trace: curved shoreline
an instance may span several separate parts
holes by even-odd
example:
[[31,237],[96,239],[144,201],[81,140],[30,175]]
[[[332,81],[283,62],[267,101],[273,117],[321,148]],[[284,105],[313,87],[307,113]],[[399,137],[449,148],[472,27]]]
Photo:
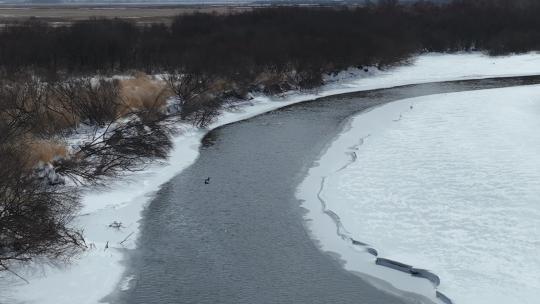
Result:
[[[205,137],[202,150],[199,157],[194,165],[168,183],[180,188],[188,187],[178,192],[172,190],[166,190],[162,196],[152,205],[152,209],[160,210],[165,207],[167,211],[153,211],[146,214],[145,218],[147,225],[145,229],[149,229],[149,234],[143,237],[144,243],[138,248],[144,252],[138,253],[143,257],[136,257],[132,265],[139,265],[151,258],[153,261],[156,257],[147,255],[156,251],[155,247],[161,247],[162,243],[169,243],[174,240],[161,240],[158,244],[154,240],[165,233],[160,231],[164,229],[168,231],[167,227],[159,227],[160,218],[166,215],[159,212],[167,212],[167,219],[172,214],[181,214],[185,221],[201,221],[205,222],[210,221],[212,225],[197,226],[198,229],[213,230],[215,225],[224,219],[205,216],[201,217],[183,214],[184,211],[179,211],[176,206],[161,205],[170,200],[180,201],[197,201],[197,205],[191,205],[179,208],[188,208],[193,209],[204,208],[204,204],[200,206],[201,200],[206,201],[213,206],[219,206],[226,209],[227,214],[232,212],[231,216],[238,212],[239,216],[246,212],[250,215],[241,219],[232,220],[234,223],[238,220],[242,222],[246,221],[246,224],[235,224],[234,228],[238,234],[241,230],[244,238],[254,238],[251,242],[246,242],[243,238],[240,247],[235,246],[234,252],[243,250],[255,246],[266,254],[273,255],[277,251],[264,247],[271,246],[272,242],[264,242],[269,237],[257,234],[262,232],[253,231],[248,224],[254,221],[258,221],[257,218],[252,218],[252,215],[265,215],[261,222],[257,222],[257,226],[269,224],[274,225],[276,221],[281,222],[284,218],[279,217],[268,223],[268,217],[272,218],[271,214],[280,213],[284,211],[279,206],[277,201],[273,202],[267,202],[259,196],[266,197],[273,200],[277,198],[277,192],[280,196],[287,192],[280,188],[268,193],[269,189],[273,189],[277,185],[289,187],[295,186],[289,181],[280,180],[281,175],[286,174],[291,177],[298,174],[294,168],[299,165],[287,166],[285,171],[280,171],[276,163],[271,168],[263,167],[275,173],[268,174],[262,173],[265,177],[279,180],[279,182],[274,182],[261,185],[256,182],[262,177],[251,171],[259,172],[264,163],[271,162],[275,155],[299,153],[319,154],[322,149],[317,146],[311,148],[316,150],[311,152],[285,145],[277,147],[273,145],[274,141],[279,142],[283,140],[297,140],[293,132],[286,136],[283,134],[274,134],[275,131],[283,131],[282,123],[289,124],[287,130],[298,130],[290,125],[290,123],[299,122],[306,120],[302,116],[311,116],[312,111],[330,114],[337,109],[329,105],[338,103],[341,109],[335,113],[338,117],[332,118],[325,114],[320,114],[333,121],[337,121],[341,126],[345,123],[342,115],[337,113],[342,113],[349,117],[355,113],[354,108],[367,109],[371,109],[375,106],[391,101],[395,101],[397,96],[423,96],[435,93],[461,91],[471,90],[483,88],[506,86],[510,86],[532,81],[536,83],[540,82],[540,77],[528,78],[526,77],[517,79],[500,79],[496,81],[484,80],[479,81],[475,80],[457,84],[450,83],[424,84],[386,89],[384,94],[379,94],[381,91],[373,92],[354,93],[354,96],[338,99],[331,97],[324,98],[308,104],[303,103],[277,111],[268,113],[246,121],[216,128]],[[385,284],[374,284],[380,288],[390,293],[400,295],[402,299],[407,299],[411,300],[413,291],[420,296],[415,298],[417,302],[420,297],[424,298],[426,294],[432,294],[427,291],[433,289],[433,285],[430,281],[403,273],[399,275],[393,270],[387,268],[386,273],[391,273],[390,276],[395,277],[403,284],[408,284],[410,288],[402,288],[394,289],[389,286],[381,287]],[[208,192],[211,188],[205,189],[203,193],[199,193],[203,189],[199,189],[197,178],[201,175],[212,175],[212,180],[220,181],[226,178],[228,182],[232,182],[236,185],[248,185],[250,190],[247,192],[236,189],[227,196],[226,193],[231,190],[227,188],[222,188],[216,193],[212,194]],[[243,202],[237,200],[245,195],[249,196],[249,201],[257,201],[261,200],[280,210],[271,209],[261,213],[261,210],[253,210],[253,207],[248,208],[245,206],[240,210],[236,210],[234,206],[228,207],[226,206]],[[215,244],[218,248],[230,246],[236,242],[234,238],[224,237],[219,237],[222,231],[215,231],[211,234],[205,232],[206,238],[218,238],[212,241],[205,239],[206,244]],[[141,292],[150,288],[155,283],[145,282],[144,287],[140,281],[136,285],[135,290],[128,292],[134,295],[129,297],[127,303],[138,303],[144,299],[149,300]],[[157,279],[153,273],[160,270],[153,269],[160,264],[144,265],[143,272],[137,276],[137,273],[127,273],[126,275],[134,275],[137,277],[150,277]],[[311,130],[313,126],[310,122],[305,122],[309,125],[302,125],[303,128],[309,127],[305,130],[311,132],[311,136],[315,136],[314,141],[322,134],[315,130]],[[228,177],[220,176],[236,170],[241,170],[246,177],[233,175]],[[325,134],[324,146],[331,142],[334,135],[334,131]],[[235,257],[229,256],[229,252],[222,249],[219,260],[227,257],[231,259],[235,259]],[[421,302],[436,302],[437,297],[434,291],[433,294]],[[237,276],[236,272],[243,271],[243,266],[238,269],[227,269],[226,273],[233,272],[229,275]],[[188,282],[187,288],[193,284],[192,288],[201,288],[200,284],[196,280]],[[294,242],[280,233],[279,242]],[[250,284],[255,284],[259,280],[264,280],[266,275],[257,276],[257,281],[253,277]],[[262,134],[257,134],[255,138],[245,138],[244,133],[252,134],[262,132]],[[180,242],[183,244],[188,244],[194,240],[185,239],[184,241],[175,239],[174,242]],[[296,162],[302,161],[304,156],[299,159],[296,156],[288,160]],[[197,269],[192,271],[197,276],[201,276],[201,270]],[[197,233],[197,235],[183,236],[197,239],[201,233]],[[329,127],[339,134],[339,128],[336,130],[333,123]],[[232,221],[228,220],[222,223],[228,227]],[[278,268],[285,266],[283,263],[282,264],[272,266]],[[244,155],[246,149],[251,152],[248,155]],[[379,266],[373,263],[373,267],[375,267],[381,271]],[[348,260],[340,257],[337,261],[343,261]],[[335,231],[336,227],[334,223],[331,231]],[[203,249],[208,246],[212,247],[215,245],[204,245]],[[302,220],[297,224],[305,225]],[[144,248],[150,249],[146,254]],[[417,274],[424,273],[418,269]],[[297,112],[303,109],[307,110],[304,112]],[[302,141],[294,143],[302,145]],[[356,100],[366,100],[367,103]],[[290,219],[291,213],[286,216]],[[268,239],[273,239],[277,236],[273,236]],[[189,289],[183,292],[190,293]],[[185,231],[187,234],[191,229]],[[251,269],[254,271],[260,270],[258,269]],[[174,210],[167,210],[172,207]],[[367,102],[372,99],[372,103]],[[326,128],[322,125],[318,127]],[[204,172],[214,172],[209,174]],[[213,233],[218,233],[214,237]],[[307,241],[302,238],[302,242]],[[308,242],[313,242],[309,238]],[[240,281],[240,276],[236,278]],[[317,193],[316,190],[311,193]],[[284,201],[280,200],[282,205]],[[292,207],[289,204],[287,208]],[[182,254],[178,253],[181,258]],[[374,257],[370,254],[371,259]],[[291,144],[294,142],[286,142]],[[280,165],[285,169],[284,165]],[[305,228],[301,230],[305,232]],[[168,189],[172,186],[167,186]],[[297,239],[296,242],[301,240]]]
[[[32,269],[25,274],[32,282],[28,286],[12,282],[4,283],[2,296],[15,302],[38,300],[42,303],[63,303],[60,297],[66,292],[58,289],[65,282],[71,282],[73,300],[79,299],[88,303],[97,303],[116,286],[129,281],[120,277],[125,267],[123,263],[125,248],[133,250],[139,231],[140,213],[149,203],[163,184],[197,160],[201,140],[206,133],[221,126],[293,104],[328,97],[320,97],[330,95],[338,97],[344,94],[354,94],[368,90],[410,85],[425,82],[429,79],[433,81],[457,81],[470,79],[502,78],[521,73],[532,75],[540,72],[530,68],[529,58],[538,58],[535,54],[498,59],[475,54],[463,54],[461,55],[424,55],[420,58],[429,58],[432,63],[421,63],[424,69],[403,78],[405,72],[411,72],[409,67],[403,67],[379,77],[360,79],[352,78],[325,86],[319,94],[292,94],[279,99],[278,103],[267,97],[261,96],[255,98],[253,107],[242,107],[243,113],[225,112],[220,119],[207,130],[198,130],[187,128],[187,133],[175,139],[175,148],[167,165],[156,165],[126,181],[119,181],[112,185],[112,189],[104,193],[90,193],[84,198],[85,206],[81,216],[77,221],[85,230],[89,241],[99,247],[103,247],[107,241],[111,241],[111,249],[106,252],[99,250],[91,250],[85,253],[77,263],[70,266],[69,270],[47,267],[38,270]],[[425,69],[437,71],[440,62],[447,64],[448,58],[470,58],[472,62],[486,61],[485,68],[493,61],[508,63],[503,71],[497,64],[497,70],[487,70],[482,74],[483,66],[463,65],[468,68],[454,72],[446,70],[444,74],[432,76],[424,74]],[[105,228],[112,220],[122,220],[126,225],[128,230],[111,233]],[[136,233],[122,246],[116,244],[132,232]],[[87,289],[89,284],[96,287],[94,292]]]
[[[352,258],[360,258],[360,267],[345,267],[348,271],[359,272],[385,281],[398,290],[406,292],[417,293],[435,303],[439,300],[446,304],[454,303],[437,289],[441,281],[437,275],[427,270],[418,268],[396,261],[380,257],[377,249],[365,242],[354,238],[347,230],[338,214],[330,209],[323,195],[326,181],[333,174],[345,170],[358,159],[356,152],[366,139],[377,133],[377,127],[382,129],[387,122],[395,122],[395,117],[401,117],[402,110],[409,109],[408,104],[397,111],[387,113],[384,117],[384,123],[371,129],[363,130],[361,134],[345,139],[341,139],[351,132],[351,125],[354,120],[365,115],[371,115],[373,111],[381,110],[390,105],[406,102],[409,98],[395,100],[373,107],[352,115],[343,122],[342,130],[329,142],[307,174],[302,183],[298,186],[296,196],[303,202],[302,206],[311,211],[303,217],[313,226],[306,226],[312,238],[322,243],[321,250],[336,252],[346,263],[350,263]],[[336,229],[336,236],[345,242],[345,247],[340,247],[335,245],[325,246],[324,236],[321,238],[321,229],[313,228],[316,224],[323,226],[320,218],[312,213],[317,206],[311,203],[314,197],[309,194],[314,190],[315,183],[319,184],[316,194],[316,199],[322,213],[329,218]],[[431,296],[425,285],[412,282],[404,282],[403,278],[392,281],[392,276],[403,274],[415,278],[424,279],[429,282],[433,292]],[[371,270],[359,270],[366,266],[361,263],[368,263],[375,266],[395,272],[382,274],[371,266]],[[339,161],[333,160],[324,160],[324,157],[333,154],[332,150],[336,153],[340,153],[341,157]],[[359,250],[369,256],[362,257],[353,252]],[[346,247],[352,250],[347,258],[345,254]],[[356,142],[351,146],[351,142]],[[327,239],[326,243],[330,243]]]
[[[406,273],[416,277],[424,278],[431,282],[436,289],[440,284],[440,278],[436,274],[429,271],[429,270],[417,268],[394,260],[378,257],[378,252],[375,248],[368,244],[354,239],[345,228],[339,216],[327,207],[327,204],[321,195],[324,190],[326,179],[331,175],[328,175],[321,178],[321,186],[317,195],[322,207],[323,212],[329,216],[335,223],[337,227],[337,234],[344,240],[351,242],[353,245],[360,246],[368,252],[376,257],[375,264],[386,267]],[[344,170],[357,160],[357,154],[349,151],[344,153],[351,156],[351,159],[343,166],[330,174],[336,173]],[[371,134],[361,138],[360,143],[352,146],[348,150],[357,150]],[[437,291],[437,296],[444,297],[447,304],[454,303],[443,294]],[[361,114],[357,116],[350,119],[358,118]],[[398,102],[399,100],[394,101]]]
[[[426,279],[431,282],[434,286],[436,288],[440,285],[440,278],[434,273],[428,270],[418,268],[390,259],[378,257],[378,251],[373,246],[353,238],[344,226],[339,215],[328,208],[326,202],[321,195],[324,190],[326,180],[330,175],[321,177],[320,189],[317,194],[317,197],[322,207],[322,211],[333,220],[337,228],[336,234],[342,239],[349,242],[353,245],[358,246],[365,250],[369,253],[376,257],[375,264],[386,267],[409,274],[412,276]],[[357,160],[356,152],[345,152],[346,155],[352,155],[352,159],[342,167],[331,173],[335,173],[345,169]],[[445,303],[450,304],[454,303],[449,298],[436,289],[436,296],[443,299]],[[356,150],[361,145],[366,137],[361,138],[362,143],[358,145],[354,145],[352,149]]]
[[[316,198],[323,214],[330,218],[335,225],[338,238],[375,256],[374,264],[398,271],[416,277],[425,279],[433,284],[434,292],[433,297],[444,304],[453,304],[453,300],[438,289],[441,281],[440,277],[432,271],[411,266],[394,259],[379,257],[377,250],[367,243],[357,240],[348,232],[339,215],[329,207],[327,201],[323,196],[327,180],[332,175],[346,169],[358,159],[355,151],[363,144],[364,140],[372,135],[372,131],[369,127],[369,123],[357,125],[353,128],[359,131],[359,135],[350,136],[353,121],[360,121],[363,117],[371,115],[372,109],[358,113],[349,118],[341,133],[333,140],[321,154],[302,183],[298,188],[297,197],[303,201],[306,208],[315,208],[316,206],[308,202],[314,200],[316,196],[309,196],[309,191],[313,191],[317,182],[318,186]],[[401,120],[402,114],[411,109],[416,97],[393,101],[381,106],[386,108],[397,107],[396,111],[389,113],[382,112],[383,119],[387,124]],[[319,234],[313,231],[313,227],[308,226],[313,238],[324,243],[319,230]],[[317,221],[316,216],[312,214],[305,219],[311,222]],[[340,161],[332,160],[336,152],[341,154]],[[360,137],[359,143],[349,147],[351,141],[356,141]],[[381,131],[376,128],[384,128],[384,126],[372,126],[376,132]],[[333,251],[331,247],[322,245],[322,249]],[[342,254],[342,249],[336,247],[335,252]],[[528,85],[517,85],[511,87],[525,87]],[[361,271],[355,268],[348,270]],[[437,96],[438,94],[421,97]],[[346,257],[346,262],[350,262]],[[396,121],[395,117],[399,117]]]

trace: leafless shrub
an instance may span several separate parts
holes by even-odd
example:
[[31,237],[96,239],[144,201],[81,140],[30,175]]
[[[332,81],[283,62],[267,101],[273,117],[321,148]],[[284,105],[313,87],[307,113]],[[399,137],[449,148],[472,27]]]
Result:
[[223,103],[221,99],[212,95],[208,94],[209,95],[202,95],[188,103],[183,106],[182,110],[182,114],[183,118],[191,122],[195,125],[199,127],[205,127],[209,125],[219,114]]
[[[127,171],[139,170],[153,160],[166,158],[172,146],[170,138],[172,121],[158,106],[132,110],[120,118],[118,109],[121,103],[118,82],[101,80],[94,83],[91,79],[73,79],[56,83],[46,83],[29,77],[18,81],[1,81],[0,89],[0,270],[10,270],[12,264],[28,262],[35,258],[66,259],[85,247],[82,233],[69,226],[79,207],[79,198],[76,188],[64,185],[62,176],[80,183],[98,183]],[[74,155],[68,155],[61,145],[53,145],[52,139],[75,129],[80,121],[94,127],[94,133],[76,149]],[[49,161],[41,171],[34,168],[38,160]],[[58,154],[63,154],[61,158],[53,157]],[[206,120],[203,114],[199,119]]]
[[12,131],[19,132],[30,132],[43,134],[54,132],[61,128],[64,122],[60,120],[54,112],[48,111],[49,103],[49,93],[46,89],[46,85],[34,78],[27,76],[15,81],[5,81],[0,83],[0,115],[3,121],[9,126]]
[[255,79],[255,90],[259,90],[266,94],[272,95],[281,93],[292,89],[291,83],[287,79],[286,74],[282,71],[278,71],[274,69],[270,69],[259,74]]
[[312,89],[320,87],[323,83],[322,72],[314,70],[306,69],[299,72],[294,73],[292,77],[292,83],[300,89]]
[[136,112],[128,119],[111,123],[103,128],[97,128],[91,138],[82,144],[71,158],[57,160],[53,163],[57,173],[64,175],[79,183],[100,183],[104,178],[112,177],[127,171],[134,171],[142,169],[146,164],[153,160],[166,158],[172,146],[170,138],[170,126],[154,113]]
[[3,142],[0,146],[0,205],[0,270],[8,270],[13,263],[30,261],[35,258],[62,259],[67,259],[80,250],[86,247],[80,231],[69,226],[79,205],[77,193],[68,188],[50,186],[28,171],[24,169],[25,160],[21,148],[15,144]]
[[52,85],[51,89],[54,93],[58,110],[66,115],[70,115],[72,120],[85,122],[87,124],[92,125],[103,126],[117,119],[120,105],[119,91],[120,89],[118,81],[109,81],[101,79],[95,83],[89,78],[84,78],[80,79],[72,79]]
[[205,127],[212,122],[214,118],[218,115],[224,101],[219,94],[222,93],[222,89],[213,87],[219,83],[207,75],[201,74],[194,74],[187,73],[183,74],[172,74],[168,76],[167,81],[171,90],[175,95],[177,100],[178,114],[181,119],[188,121],[199,127]]
[[166,80],[168,84],[172,91],[178,99],[181,107],[200,96],[208,91],[210,84],[210,78],[207,76],[202,74],[184,73],[174,73],[167,76]]

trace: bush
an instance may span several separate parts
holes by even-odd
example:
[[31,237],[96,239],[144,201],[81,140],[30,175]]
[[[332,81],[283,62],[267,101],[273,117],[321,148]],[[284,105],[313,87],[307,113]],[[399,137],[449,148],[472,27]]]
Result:
[[56,111],[50,105],[50,91],[46,89],[46,84],[28,75],[25,75],[12,81],[0,81],[0,117],[15,130],[25,130],[23,131],[42,135],[55,133],[71,124],[68,120],[63,118],[61,113]]
[[[64,185],[63,176],[80,183],[97,183],[127,171],[139,170],[152,160],[166,158],[172,146],[170,138],[171,128],[167,115],[159,108],[133,109],[124,118],[118,115],[119,104],[118,83],[103,80],[93,84],[89,78],[53,83],[48,83],[35,78],[26,78],[20,81],[4,81],[0,87],[0,271],[9,270],[14,263],[24,263],[39,258],[67,260],[76,253],[85,248],[84,240],[81,232],[70,226],[79,206],[78,188]],[[54,145],[54,139],[74,131],[79,122],[85,122],[94,128],[94,132],[85,134],[91,137],[80,145],[73,155],[64,155],[58,159],[53,156],[59,151],[66,152],[63,147]],[[37,160],[43,158],[51,162],[43,167],[37,167]]]
[[70,178],[74,181],[82,184],[87,183],[98,183],[109,177],[113,177],[128,171],[134,171],[142,169],[145,164],[156,159],[165,159],[173,145],[170,139],[170,127],[161,114],[144,111],[134,112],[130,117],[111,123],[103,128],[96,128],[92,137],[85,141],[76,149],[71,157],[56,160],[52,163],[57,173]]
[[119,85],[118,81],[109,81],[101,79],[95,83],[89,78],[83,78],[79,79],[72,79],[65,81],[52,84],[50,89],[54,94],[56,111],[65,115],[69,115],[72,121],[83,122],[89,125],[103,126],[117,119],[120,106],[119,95]]
[[74,254],[85,247],[81,232],[69,226],[78,208],[78,198],[77,193],[67,188],[48,185],[31,171],[26,170],[23,147],[3,142],[0,146],[0,207],[0,270],[8,270],[13,263],[30,261],[35,258],[62,259],[68,259]]
[[224,101],[221,94],[227,94],[227,90],[221,86],[219,81],[204,74],[198,74],[186,73],[180,74],[177,73],[167,76],[167,82],[177,101],[174,115],[178,116],[183,120],[188,121],[199,127],[205,127],[212,122],[215,117],[219,114]]

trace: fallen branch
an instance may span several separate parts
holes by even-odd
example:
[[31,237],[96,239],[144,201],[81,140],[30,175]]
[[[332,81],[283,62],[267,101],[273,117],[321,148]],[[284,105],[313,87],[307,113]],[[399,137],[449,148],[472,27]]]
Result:
[[120,245],[124,245],[122,244],[127,241],[134,233],[135,232],[131,232],[124,240],[119,243]]
[[6,266],[1,264],[0,263],[0,267],[4,270],[9,272],[15,276],[22,280],[28,284],[30,284],[30,282],[26,279],[17,273]]

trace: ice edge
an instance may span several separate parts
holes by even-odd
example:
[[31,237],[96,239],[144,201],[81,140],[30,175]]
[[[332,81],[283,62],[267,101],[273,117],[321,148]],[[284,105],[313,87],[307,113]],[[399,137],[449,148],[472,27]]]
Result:
[[[330,176],[347,168],[353,163],[357,161],[357,156],[355,150],[358,150],[359,148],[370,135],[369,133],[367,136],[361,138],[359,143],[349,148],[349,149],[354,151],[344,152],[351,157],[347,163],[338,169],[328,175],[321,177],[320,186],[317,196],[322,208],[323,213],[327,215],[332,220],[336,226],[336,234],[342,239],[349,242],[354,246],[363,248],[368,253],[376,257],[375,264],[381,266],[405,273],[410,274],[411,276],[425,279],[431,282],[434,288],[436,298],[445,304],[454,304],[450,298],[438,290],[437,289],[440,284],[440,277],[436,274],[426,269],[419,268],[390,259],[379,257],[377,249],[367,243],[354,239],[345,228],[338,215],[327,207],[327,203],[322,196],[326,180]],[[401,114],[399,118],[397,121],[401,120]]]

